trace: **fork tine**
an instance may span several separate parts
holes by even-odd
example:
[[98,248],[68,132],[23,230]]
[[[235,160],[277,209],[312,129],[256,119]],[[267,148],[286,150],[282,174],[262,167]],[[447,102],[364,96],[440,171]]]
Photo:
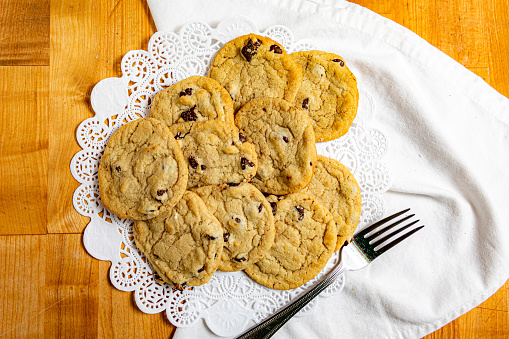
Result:
[[[375,246],[377,245],[375,244],[381,244],[396,235],[400,233],[417,223],[420,220],[415,220],[409,224],[391,232],[387,232],[387,234],[382,238],[372,242],[372,244],[370,240],[370,245]],[[385,231],[384,229],[382,232]]]
[[358,236],[362,236],[363,237],[368,233],[374,230],[380,226],[381,225],[405,213],[409,211],[411,209],[409,208],[402,211],[398,212],[379,221],[375,223],[363,230],[364,231],[359,232]]
[[418,231],[424,227],[424,225],[422,225],[401,236],[394,240],[390,243],[384,246],[380,249],[376,251],[376,254],[379,255],[385,252],[401,242],[402,241],[409,237],[413,234]]
[[383,228],[377,232],[369,236],[365,236],[365,239],[374,239],[381,235],[385,233],[389,233],[387,232],[392,229],[396,226],[409,219],[414,216],[415,216],[415,214],[411,214],[411,215],[405,217],[395,222],[390,225]]

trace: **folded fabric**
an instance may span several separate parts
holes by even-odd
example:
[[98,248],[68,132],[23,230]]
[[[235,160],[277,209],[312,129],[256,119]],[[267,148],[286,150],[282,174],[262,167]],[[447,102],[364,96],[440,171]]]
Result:
[[[313,314],[292,320],[276,334],[275,338],[404,338],[421,337],[432,332],[483,302],[509,279],[509,223],[505,212],[509,191],[509,101],[478,77],[407,29],[364,8],[344,1],[268,0],[249,0],[184,1],[148,0],[153,18],[159,31],[176,32],[187,21],[203,21],[213,27],[227,15],[245,15],[261,29],[277,24],[287,26],[294,34],[296,39],[310,39],[324,50],[341,55],[357,77],[360,88],[371,96],[375,113],[370,123],[387,137],[389,148],[384,159],[392,174],[393,184],[384,196],[389,214],[410,206],[426,226],[405,245],[397,246],[364,270],[347,273],[346,285],[342,293],[332,298],[322,298]],[[178,328],[175,338],[205,338],[214,336],[201,321],[190,328]]]

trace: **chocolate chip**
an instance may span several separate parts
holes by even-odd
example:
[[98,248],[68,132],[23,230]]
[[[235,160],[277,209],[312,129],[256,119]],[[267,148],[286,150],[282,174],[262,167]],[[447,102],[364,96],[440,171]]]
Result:
[[303,220],[304,216],[304,208],[301,206],[296,206],[296,210],[297,210],[299,214],[299,218],[298,219],[299,221]]
[[161,189],[157,191],[157,196],[161,196],[165,194],[167,191],[167,189]]
[[248,260],[244,257],[240,257],[242,258],[234,258],[234,260],[238,262],[242,262]]
[[242,142],[246,142],[247,140],[245,136],[241,133],[239,133],[239,140]]
[[156,211],[154,210],[148,210],[147,213],[153,213]]
[[285,136],[284,135],[282,139],[287,143],[289,142],[289,141],[288,137]]
[[277,207],[277,203],[275,202],[270,202],[271,208],[272,208],[272,212],[274,216],[276,215]]
[[254,45],[251,39],[250,37],[246,44],[242,49],[241,52],[248,62],[249,62],[256,53],[258,48],[262,43],[257,39]]
[[122,170],[121,166],[117,166],[115,169],[119,172],[123,171]]
[[241,184],[239,183],[228,183],[228,185],[233,187],[238,186]]
[[214,240],[218,238],[216,237],[214,237],[210,235],[206,235],[206,238],[209,240]]
[[310,164],[311,167],[313,165],[311,161]]
[[280,46],[276,45],[271,45],[269,51],[272,51],[277,54],[282,54],[283,52],[283,51]]
[[205,266],[204,266],[197,271],[199,273],[205,270]]
[[188,159],[190,166],[195,169],[198,167],[198,163],[193,156],[190,156]]
[[344,61],[340,59],[335,59],[331,60],[334,62],[338,62],[342,68],[344,65]]
[[192,107],[190,110],[186,111],[181,114],[181,118],[185,121],[195,121],[197,120],[197,116],[195,112],[194,111],[195,107]]
[[223,234],[223,239],[225,243],[228,242],[230,235],[230,234],[231,233],[227,232]]
[[174,138],[177,140],[181,140],[185,138],[186,135],[190,133],[191,132],[188,132],[183,135],[182,136],[181,132],[177,132]]
[[206,170],[207,167],[205,165],[201,165],[201,170]]
[[179,94],[180,98],[182,96],[191,95],[192,93],[192,88],[189,88],[185,89],[186,90],[180,92]]
[[307,109],[309,108],[309,98],[305,98],[307,99],[304,99],[302,104],[302,108]]
[[234,220],[236,221],[234,222],[241,223],[241,219],[236,217]]
[[258,207],[258,212],[260,213],[262,210],[263,209],[263,205],[261,203]]
[[256,166],[255,165],[254,163],[250,161],[246,158],[241,158],[241,166],[242,170],[245,170],[247,166],[252,167]]

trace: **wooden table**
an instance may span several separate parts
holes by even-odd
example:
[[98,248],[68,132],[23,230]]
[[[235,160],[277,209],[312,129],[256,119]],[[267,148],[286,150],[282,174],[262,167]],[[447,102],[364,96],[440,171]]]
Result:
[[[84,337],[131,338],[135,332],[139,337],[168,338],[175,331],[163,314],[147,315],[137,310],[131,293],[120,292],[111,286],[108,279],[109,262],[94,260],[82,247],[82,232],[89,220],[75,212],[71,202],[73,192],[78,185],[69,172],[69,161],[79,149],[74,132],[79,123],[93,115],[89,100],[91,89],[100,79],[121,75],[120,62],[123,55],[132,49],[146,49],[148,40],[156,30],[145,1],[95,0],[0,0],[0,227],[0,338],[21,337]],[[471,70],[504,95],[509,96],[509,26],[508,22],[509,0],[482,1],[478,0],[425,1],[413,0],[355,0],[360,4],[409,28]],[[508,283],[485,303],[432,334],[428,338],[509,337],[508,300]]]

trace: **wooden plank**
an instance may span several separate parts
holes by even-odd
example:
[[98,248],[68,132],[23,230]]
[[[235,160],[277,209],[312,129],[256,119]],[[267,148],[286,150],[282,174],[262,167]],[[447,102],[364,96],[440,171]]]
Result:
[[44,331],[44,319],[41,315],[45,308],[45,296],[43,291],[45,274],[45,257],[46,253],[44,243],[45,236],[0,236],[0,266],[2,267],[0,283],[0,338],[41,338]]
[[120,66],[123,55],[132,49],[146,49],[149,37],[156,31],[149,17],[148,6],[144,1],[110,1],[53,0],[51,4],[51,40],[50,95],[49,106],[52,113],[49,119],[50,127],[67,133],[54,133],[49,136],[49,157],[51,161],[49,165],[48,192],[48,232],[53,233],[70,233],[81,232],[88,222],[88,218],[81,217],[72,207],[72,196],[78,184],[72,177],[69,170],[69,163],[73,155],[80,150],[75,137],[75,128],[85,119],[94,116],[90,104],[90,92],[97,82],[108,77],[121,76]]
[[49,60],[50,0],[28,0],[24,1],[10,0],[0,0],[0,66],[13,65],[49,65]]
[[3,269],[0,284],[0,338],[94,338],[98,337],[111,338],[128,338],[132,337],[169,338],[175,329],[168,321],[163,319],[164,314],[153,315],[145,314],[138,310],[134,304],[132,292],[120,292],[111,286],[108,279],[109,262],[101,262],[92,258],[83,248],[80,234],[50,234],[37,236],[0,236],[0,264]]
[[0,117],[0,162],[0,214],[2,221],[0,225],[0,234],[46,234],[47,179],[48,156],[48,112],[47,108],[48,96],[47,80],[48,76],[48,68],[27,66],[19,67],[8,67],[2,66],[0,70]]

